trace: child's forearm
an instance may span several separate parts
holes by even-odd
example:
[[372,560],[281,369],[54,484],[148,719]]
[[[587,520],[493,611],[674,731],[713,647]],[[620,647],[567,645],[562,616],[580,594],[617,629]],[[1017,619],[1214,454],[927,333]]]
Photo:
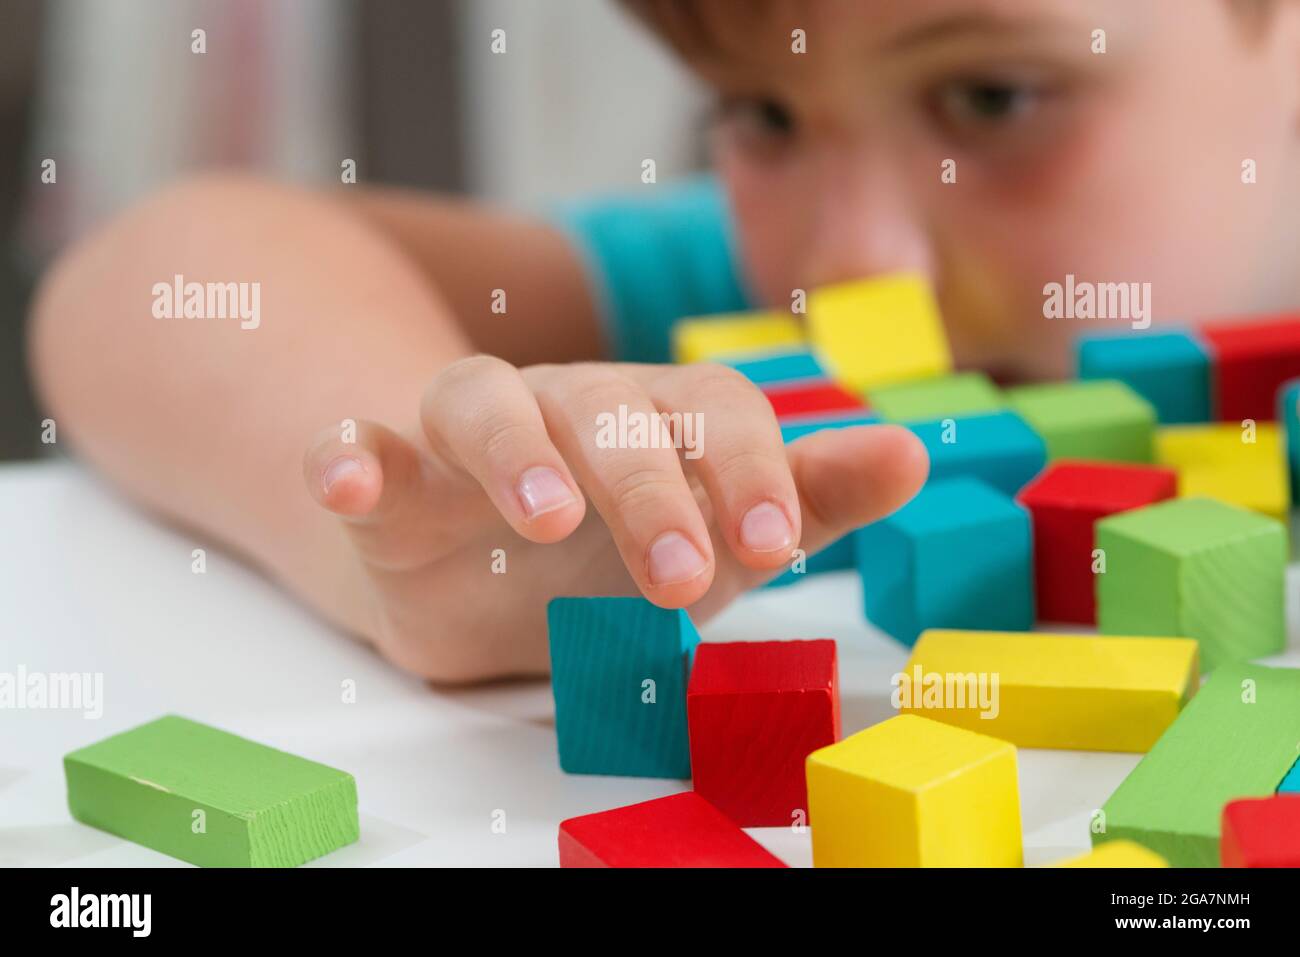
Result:
[[[370,631],[364,599],[335,519],[314,504],[302,486],[303,451],[324,427],[363,417],[414,430],[421,391],[437,368],[471,351],[469,343],[421,269],[383,233],[330,198],[234,178],[206,178],[171,189],[108,225],[70,251],[48,276],[39,294],[33,321],[33,364],[43,396],[64,437],[134,497],[195,529],[195,547],[222,539],[265,565],[330,618],[358,632]],[[178,275],[183,283],[257,283],[261,294],[256,329],[248,318],[158,318],[167,306],[155,284],[174,286]]]

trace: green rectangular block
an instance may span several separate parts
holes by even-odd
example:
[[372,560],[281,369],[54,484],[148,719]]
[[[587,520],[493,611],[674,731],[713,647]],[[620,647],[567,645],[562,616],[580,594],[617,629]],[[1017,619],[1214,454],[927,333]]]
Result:
[[868,390],[867,397],[871,408],[886,420],[897,422],[925,421],[944,417],[995,412],[1004,409],[1006,405],[1001,393],[988,376],[978,372],[964,372],[956,374],[910,381]]
[[1096,545],[1105,555],[1105,571],[1097,577],[1098,630],[1110,634],[1190,637],[1198,640],[1203,669],[1207,672],[1227,662],[1255,658],[1281,651],[1285,641],[1284,578],[1288,549],[1286,529],[1274,519],[1212,499],[1192,498],[1171,500],[1105,518],[1096,524]]
[[68,754],[64,759],[70,812],[77,820],[196,865],[222,867],[285,867],[299,865],[359,839],[356,786],[352,775],[178,716],[166,716]]
[[1088,380],[1023,386],[1009,389],[1004,393],[1009,407],[1020,414],[1045,440],[1049,459],[1075,459],[1145,463],[1153,461],[1156,414],[1153,406],[1124,383],[1113,380]]
[[1093,846],[1121,838],[1135,841],[1160,854],[1174,867],[1218,867],[1222,807],[1233,798],[1271,796],[1295,760],[1300,736],[1300,670],[1236,664],[1220,669],[1202,686],[1163,735],[1106,802],[1092,835]]

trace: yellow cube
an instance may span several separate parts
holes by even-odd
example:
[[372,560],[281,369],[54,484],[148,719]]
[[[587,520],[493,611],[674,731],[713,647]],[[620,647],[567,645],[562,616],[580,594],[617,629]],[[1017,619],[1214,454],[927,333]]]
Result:
[[1114,840],[1103,844],[1088,853],[1050,865],[1054,867],[1078,868],[1169,868],[1167,861],[1161,856],[1141,845],[1129,840]]
[[1157,430],[1155,448],[1156,462],[1176,469],[1179,476],[1179,496],[1184,497],[1211,497],[1262,513],[1286,523],[1290,505],[1288,468],[1281,433],[1276,423],[1260,423],[1253,425],[1253,442],[1245,441],[1252,433],[1238,423],[1169,426]]
[[1009,743],[913,715],[899,715],[808,755],[806,766],[814,866],[822,867],[1021,866],[1023,861],[1016,749]]
[[809,338],[834,378],[849,388],[860,391],[893,383],[947,374],[952,368],[951,354],[934,296],[926,278],[915,274],[898,274],[878,278],[841,283],[813,290],[808,301]]
[[803,345],[806,340],[800,324],[792,314],[769,311],[723,314],[685,319],[674,324],[672,332],[672,348],[674,360],[679,363],[703,362],[782,347]]
[[1184,637],[1131,637],[978,631],[928,630],[922,634],[903,673],[899,676],[897,693],[900,710],[997,737],[1019,747],[1130,752],[1149,750],[1176,718],[1199,684],[1197,641]]

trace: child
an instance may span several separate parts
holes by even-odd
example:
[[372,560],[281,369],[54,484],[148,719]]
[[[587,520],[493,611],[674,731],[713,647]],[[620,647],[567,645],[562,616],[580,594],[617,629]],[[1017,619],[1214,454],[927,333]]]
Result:
[[[370,640],[396,663],[437,681],[462,681],[546,671],[545,603],[556,594],[636,594],[703,619],[786,564],[797,546],[810,552],[907,501],[927,474],[924,451],[904,429],[877,427],[824,431],[783,448],[771,408],[754,388],[721,366],[667,367],[667,325],[678,316],[765,305],[787,309],[793,289],[901,270],[922,270],[935,281],[957,362],[1016,377],[1065,375],[1077,322],[1044,318],[1043,286],[1066,278],[1150,283],[1157,321],[1294,305],[1299,297],[1297,192],[1300,182],[1300,4],[1280,0],[1167,2],[1032,0],[803,1],[637,0],[627,3],[674,46],[719,96],[714,150],[719,181],[644,187],[644,201],[574,207],[544,224],[444,200],[354,186],[330,196],[233,176],[204,176],[165,190],[71,249],[47,276],[36,304],[33,359],[49,407],[88,459],[145,504],[245,553],[333,622]],[[701,458],[690,462],[670,449],[606,449],[594,441],[597,416],[618,410],[699,412],[706,426]],[[154,289],[185,282],[257,284],[257,322],[168,318]]]

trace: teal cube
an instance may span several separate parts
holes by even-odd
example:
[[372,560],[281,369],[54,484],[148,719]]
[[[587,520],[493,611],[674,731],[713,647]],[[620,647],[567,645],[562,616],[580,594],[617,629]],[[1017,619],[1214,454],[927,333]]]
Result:
[[555,598],[548,604],[548,627],[560,768],[569,773],[684,779],[691,777],[686,714],[686,690],[698,633],[684,610],[662,609],[639,597]]
[[1004,411],[988,414],[950,417],[908,424],[908,428],[922,440],[930,457],[930,479],[937,480],[959,477],[978,478],[1008,496],[1013,496],[1043,469],[1047,460],[1046,446],[1041,436],[1014,412]]
[[960,478],[928,483],[911,502],[893,514],[856,532],[856,544],[866,618],[880,629],[910,648],[926,628],[947,628],[1015,631],[1030,630],[1034,623],[1030,514],[1012,499],[977,479]]
[[1109,379],[1123,382],[1152,405],[1161,424],[1205,423],[1213,419],[1211,382],[1212,364],[1207,349],[1191,331],[1169,330],[1155,333],[1095,334],[1081,337],[1076,344],[1077,371],[1080,379]]
[[812,353],[806,350],[788,350],[722,361],[740,372],[754,384],[765,385],[811,380],[825,380],[827,376],[826,370]]
[[1300,378],[1285,382],[1279,391],[1279,407],[1277,417],[1284,430],[1292,503],[1300,502]]

